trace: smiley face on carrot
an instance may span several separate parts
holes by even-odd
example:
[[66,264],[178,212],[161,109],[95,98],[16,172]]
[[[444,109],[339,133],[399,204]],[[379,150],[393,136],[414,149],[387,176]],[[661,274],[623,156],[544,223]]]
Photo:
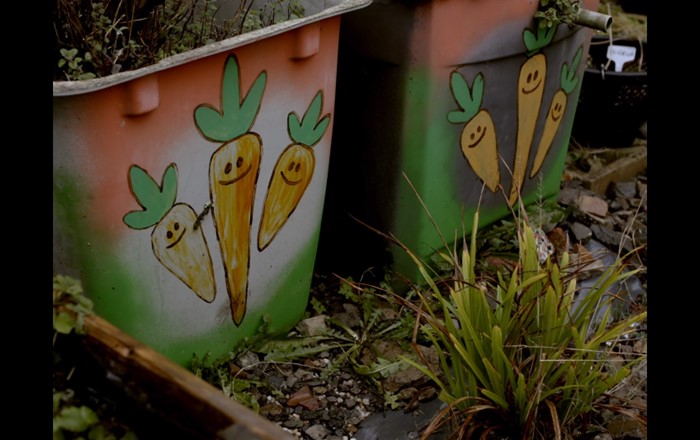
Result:
[[292,143],[286,147],[277,161],[270,179],[262,213],[258,237],[258,251],[263,251],[271,242],[297,207],[312,178],[315,165],[315,157],[312,147],[320,141],[330,122],[329,113],[320,118],[323,99],[323,92],[319,90],[300,122],[298,115],[292,111],[288,116],[288,130]]
[[202,135],[209,140],[224,143],[211,155],[209,171],[209,185],[215,229],[220,244],[233,321],[240,326],[247,310],[248,278],[250,259],[250,242],[253,205],[262,154],[262,138],[250,130],[259,110],[266,81],[266,72],[260,72],[244,100],[240,98],[240,82],[238,61],[235,55],[230,55],[226,62],[222,84],[221,111],[209,105],[200,105],[195,109],[194,116],[196,125]]
[[578,78],[576,72],[580,63],[584,47],[580,47],[577,51],[573,58],[570,66],[565,62],[562,66],[560,81],[560,88],[553,97],[547,116],[532,168],[530,174],[530,178],[534,177],[541,167],[547,154],[551,147],[555,136],[561,123],[568,101],[568,96],[576,87],[578,83]]
[[517,115],[517,128],[515,153],[512,171],[512,183],[508,201],[511,207],[517,199],[521,191],[535,129],[541,107],[547,70],[546,56],[538,52],[552,41],[556,27],[551,27],[538,27],[536,34],[528,29],[524,30],[523,37],[527,52],[528,59],[524,62],[520,69],[518,82],[517,99],[518,110]]
[[460,137],[460,142],[462,153],[478,177],[482,180],[493,193],[497,190],[500,177],[497,138],[494,123],[490,113],[480,108],[483,100],[484,81],[481,72],[475,78],[471,89],[467,82],[459,72],[455,71],[450,75],[452,93],[460,109],[449,112],[447,118],[451,123],[460,124],[465,124]]
[[197,294],[203,300],[210,303],[215,299],[216,288],[211,258],[206,240],[201,229],[195,227],[197,215],[191,206],[183,203],[175,203],[177,188],[177,166],[171,163],[164,172],[161,185],[157,184],[145,170],[134,164],[129,169],[129,185],[132,195],[144,209],[139,211],[131,211],[124,216],[123,220],[126,225],[134,229],[145,229],[155,225],[151,235],[151,243],[153,252],[159,262]]

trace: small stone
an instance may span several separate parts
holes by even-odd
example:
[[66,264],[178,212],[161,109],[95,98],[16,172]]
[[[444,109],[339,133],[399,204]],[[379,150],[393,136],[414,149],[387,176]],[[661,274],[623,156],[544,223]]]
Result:
[[610,229],[610,228],[597,225],[592,225],[591,230],[596,239],[600,241],[604,245],[608,247],[613,249],[617,249],[619,245],[622,241],[624,237],[622,233]]
[[304,433],[309,436],[313,440],[324,440],[331,433],[328,429],[321,425],[317,424],[310,427],[304,430]]
[[314,394],[318,395],[321,394],[326,394],[328,390],[326,387],[322,386],[314,386],[312,390]]
[[310,388],[306,385],[301,388],[291,395],[287,401],[287,406],[294,407],[298,405],[302,402],[313,398],[314,397]]
[[357,405],[357,400],[354,398],[350,398],[346,400],[345,401],[345,406],[350,409],[351,409]]
[[578,199],[581,192],[579,189],[565,187],[561,189],[558,195],[558,202],[564,206],[575,205]]
[[334,319],[346,325],[351,328],[358,328],[361,324],[360,311],[354,304],[348,303],[343,304],[343,308],[346,312],[338,313],[333,315],[333,319]]
[[282,388],[285,384],[285,379],[283,376],[277,375],[270,375],[267,380],[270,385],[274,388],[278,390]]
[[591,196],[581,194],[578,200],[578,206],[580,210],[589,214],[602,218],[606,217],[608,210],[608,204],[602,199],[596,196]]
[[298,428],[302,428],[304,426],[304,422],[301,420],[297,418],[290,418],[282,423],[282,426],[292,429]]
[[237,365],[244,369],[249,368],[256,365],[260,363],[260,360],[257,354],[251,351],[245,351],[236,357],[235,361]]
[[608,190],[615,196],[610,198],[623,199],[627,199],[634,198],[637,194],[637,188],[636,181],[630,181],[628,182],[612,182]]
[[266,404],[260,407],[260,414],[266,417],[273,416],[281,415],[284,411],[283,405],[275,401]]
[[585,244],[591,239],[593,234],[590,228],[589,228],[583,224],[578,222],[574,222],[571,227],[571,231],[573,234],[577,242]]
[[412,387],[408,387],[401,389],[397,394],[397,399],[401,401],[408,401],[412,399],[415,394],[418,390],[416,388]]
[[430,400],[437,396],[437,390],[431,386],[420,391],[418,395],[418,400],[422,402],[425,401]]
[[326,321],[327,316],[323,315],[320,315],[305,319],[299,323],[296,327],[301,334],[306,337],[323,335],[328,331],[328,327]]

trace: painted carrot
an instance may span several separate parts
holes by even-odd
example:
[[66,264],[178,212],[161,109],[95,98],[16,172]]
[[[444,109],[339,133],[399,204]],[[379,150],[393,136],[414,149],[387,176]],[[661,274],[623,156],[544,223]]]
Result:
[[525,29],[523,36],[528,58],[520,69],[517,94],[518,100],[518,113],[516,142],[512,184],[508,202],[511,207],[517,199],[523,184],[528,160],[535,129],[541,106],[547,69],[546,58],[543,53],[538,53],[541,49],[550,43],[556,30],[556,26],[550,27],[538,27],[536,36],[530,29]]
[[132,195],[144,209],[127,213],[123,219],[124,223],[131,228],[141,230],[155,225],[151,235],[152,250],[158,261],[196,293],[203,300],[210,303],[215,299],[216,288],[212,262],[206,240],[201,229],[195,227],[197,215],[192,207],[183,203],[175,203],[177,188],[177,166],[173,163],[168,166],[163,175],[161,185],[157,184],[145,170],[134,164],[129,169],[129,185]]
[[293,143],[287,146],[278,159],[270,179],[264,205],[258,236],[258,248],[261,252],[268,246],[294,211],[310,182],[313,175],[315,164],[315,157],[312,148],[322,137],[330,122],[330,113],[320,118],[323,96],[320,90],[315,97],[301,120],[296,113],[292,112],[288,114],[288,127],[289,135]]
[[535,158],[530,174],[530,178],[534,177],[541,167],[548,152],[551,147],[555,135],[561,123],[568,101],[568,95],[574,90],[578,83],[578,78],[576,72],[582,57],[583,47],[580,47],[574,56],[570,68],[565,61],[562,66],[560,81],[561,88],[554,95],[548,111],[541,139],[540,140]]
[[231,54],[226,63],[223,78],[221,98],[221,112],[209,105],[204,104],[197,107],[194,113],[195,123],[201,134],[209,140],[224,143],[211,155],[209,171],[209,185],[215,229],[221,250],[233,321],[239,326],[246,312],[250,258],[250,245],[252,210],[262,153],[262,141],[260,136],[250,130],[259,110],[266,81],[266,71],[260,73],[245,98],[241,101],[239,69],[237,58]]
[[497,190],[500,178],[497,139],[493,120],[489,112],[483,109],[479,110],[483,99],[484,83],[483,75],[479,73],[475,78],[471,89],[462,75],[454,70],[451,75],[451,87],[452,93],[460,109],[449,112],[447,116],[449,122],[457,124],[465,124],[460,137],[461,149],[464,156],[478,177],[482,179],[493,193]]

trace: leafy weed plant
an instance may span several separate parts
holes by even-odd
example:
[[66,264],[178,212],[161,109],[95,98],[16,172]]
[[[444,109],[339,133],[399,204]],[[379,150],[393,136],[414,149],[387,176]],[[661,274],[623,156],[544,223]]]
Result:
[[452,276],[446,281],[437,281],[431,268],[409,249],[399,244],[410,255],[422,274],[427,287],[417,290],[419,301],[412,303],[395,294],[393,298],[410,307],[415,314],[413,345],[426,338],[439,350],[440,369],[431,368],[426,360],[403,359],[432,379],[440,389],[439,398],[447,404],[424,432],[424,439],[446,425],[453,438],[485,438],[532,439],[570,439],[579,434],[580,426],[585,427],[606,395],[628,377],[634,365],[645,360],[645,355],[633,355],[625,358],[613,353],[616,342],[629,337],[646,318],[646,311],[635,310],[625,317],[614,317],[610,305],[618,299],[612,288],[643,269],[629,270],[625,262],[630,255],[620,257],[602,273],[594,286],[581,298],[577,298],[577,268],[565,251],[554,262],[550,257],[542,264],[538,257],[534,231],[525,214],[515,220],[519,260],[512,268],[499,268],[493,276],[477,273],[477,227],[480,213],[474,213],[470,242],[463,236],[459,252],[457,243],[438,254],[452,269]]
[[93,302],[84,295],[82,286],[79,280],[64,275],[55,275],[53,279],[53,326],[54,330],[53,351],[53,440],[79,438],[87,438],[95,440],[136,440],[136,435],[132,430],[101,410],[94,402],[87,398],[82,388],[75,388],[72,379],[76,366],[75,361],[76,351],[72,344],[76,335],[85,335],[84,318],[93,313]]

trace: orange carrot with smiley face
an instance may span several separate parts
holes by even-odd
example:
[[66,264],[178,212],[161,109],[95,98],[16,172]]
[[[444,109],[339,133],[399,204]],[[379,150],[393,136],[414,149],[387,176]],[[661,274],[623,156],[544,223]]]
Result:
[[513,166],[513,178],[508,202],[511,207],[520,193],[524,179],[530,150],[539,113],[541,108],[547,69],[546,58],[544,54],[538,53],[542,48],[550,43],[556,30],[556,26],[550,27],[538,27],[536,35],[528,29],[524,30],[523,38],[527,51],[528,58],[520,69],[518,83],[517,98],[518,112],[515,154]]
[[576,72],[582,56],[583,47],[580,47],[574,56],[570,68],[565,62],[562,66],[560,81],[561,88],[555,94],[550,105],[542,135],[530,174],[530,178],[534,177],[541,167],[548,152],[552,145],[554,137],[561,123],[567,105],[568,97],[578,84],[578,79]]
[[221,111],[209,105],[201,105],[196,108],[194,114],[196,126],[204,137],[210,140],[224,143],[210,156],[209,185],[215,227],[221,250],[233,321],[239,326],[246,312],[250,258],[250,242],[253,205],[262,153],[262,140],[258,134],[249,131],[259,110],[266,81],[266,72],[260,72],[245,98],[241,100],[239,70],[237,58],[232,54],[227,60],[224,72],[221,97]]
[[258,237],[258,248],[261,252],[268,246],[297,207],[312,178],[315,165],[315,157],[312,148],[322,137],[330,122],[329,113],[319,119],[321,113],[323,94],[319,91],[301,120],[296,113],[292,112],[288,114],[288,131],[293,143],[287,146],[278,159],[270,179],[264,205]]
[[465,125],[461,133],[460,144],[464,156],[478,177],[482,179],[491,191],[495,192],[499,184],[500,175],[499,170],[498,148],[495,127],[491,115],[484,109],[480,109],[483,98],[484,83],[483,76],[480,72],[475,78],[471,89],[462,75],[455,70],[451,75],[451,88],[453,95],[461,110],[455,110],[448,113],[447,118],[452,123]]
[[216,289],[212,263],[206,240],[201,229],[196,228],[197,215],[192,207],[183,203],[175,203],[177,188],[177,166],[171,163],[164,172],[161,185],[157,184],[145,170],[135,164],[129,168],[129,185],[132,195],[144,209],[140,211],[131,211],[124,216],[123,220],[126,225],[134,229],[145,229],[155,225],[151,235],[152,250],[158,261],[196,293],[203,300],[210,303],[215,299]]

